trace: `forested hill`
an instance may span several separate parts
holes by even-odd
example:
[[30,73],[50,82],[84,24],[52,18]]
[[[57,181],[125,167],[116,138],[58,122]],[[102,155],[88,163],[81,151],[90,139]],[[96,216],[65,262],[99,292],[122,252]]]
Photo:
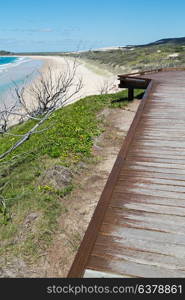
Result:
[[8,51],[2,50],[0,50],[0,55],[4,56],[2,55],[7,55],[14,54]]
[[157,41],[142,45],[136,45],[133,47],[143,47],[150,46],[161,45],[172,44],[181,45],[185,45],[185,37],[182,37],[178,38],[168,38],[157,40]]

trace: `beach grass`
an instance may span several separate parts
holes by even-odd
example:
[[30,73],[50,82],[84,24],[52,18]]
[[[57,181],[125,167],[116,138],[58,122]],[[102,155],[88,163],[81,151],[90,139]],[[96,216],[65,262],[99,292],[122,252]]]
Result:
[[[154,45],[150,46],[132,47],[124,48],[126,47],[119,47],[119,49],[106,50],[106,51],[93,50],[84,52],[70,54],[70,56],[74,56],[86,61],[87,64],[93,64],[107,70],[111,71],[116,74],[119,72],[126,73],[137,70],[140,71],[149,69],[153,69],[163,67],[172,67],[185,65],[185,44],[168,43],[170,44]],[[174,52],[178,56],[173,56]]]
[[[1,194],[6,200],[5,202],[6,210],[0,212],[0,256],[15,255],[34,260],[47,248],[51,241],[57,226],[57,219],[59,215],[66,212],[65,201],[65,195],[69,194],[75,187],[72,182],[64,190],[55,190],[52,186],[42,185],[42,175],[48,168],[57,164],[68,167],[72,170],[82,161],[91,161],[93,158],[92,153],[93,139],[104,131],[104,125],[103,120],[97,117],[97,113],[107,107],[123,109],[127,104],[127,92],[125,90],[115,94],[93,96],[89,96],[61,109],[57,110],[44,124],[41,129],[48,129],[40,134],[35,134],[25,143],[0,163],[0,182]],[[15,136],[0,137],[0,153],[3,153],[20,138]],[[19,135],[23,134],[34,125],[35,121],[31,120],[11,128],[10,132]],[[26,221],[28,216],[36,212],[37,218],[32,224]],[[142,90],[135,90],[135,96],[140,94]]]

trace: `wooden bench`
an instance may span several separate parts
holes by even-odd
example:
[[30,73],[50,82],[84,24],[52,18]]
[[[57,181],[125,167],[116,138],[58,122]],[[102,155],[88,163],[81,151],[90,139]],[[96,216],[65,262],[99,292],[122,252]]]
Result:
[[134,98],[134,89],[145,89],[147,88],[150,81],[149,79],[142,78],[138,77],[134,77],[125,75],[119,75],[118,78],[120,81],[119,88],[128,88],[128,100],[133,100]]

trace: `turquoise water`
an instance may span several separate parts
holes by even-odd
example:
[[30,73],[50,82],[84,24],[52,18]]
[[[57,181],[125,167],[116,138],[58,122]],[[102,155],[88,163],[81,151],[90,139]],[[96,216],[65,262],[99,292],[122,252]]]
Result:
[[5,56],[1,57],[0,55],[0,66],[7,64],[13,63],[17,61],[18,59],[18,57],[3,57]]
[[8,57],[0,56],[0,106],[5,102],[6,104],[11,103],[15,100],[12,96],[13,91],[15,88],[15,84],[19,86],[20,87],[24,84],[26,79],[27,83],[37,76],[38,74],[37,70],[38,71],[41,67],[43,63],[42,61],[28,58],[29,57]]

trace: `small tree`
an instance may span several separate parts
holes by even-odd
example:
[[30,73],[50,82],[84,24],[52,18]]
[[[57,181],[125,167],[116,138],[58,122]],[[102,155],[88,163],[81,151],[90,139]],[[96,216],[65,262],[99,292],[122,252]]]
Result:
[[[44,73],[39,72],[39,76],[37,80],[33,83],[32,83],[28,89],[25,84],[20,88],[15,83],[15,94],[16,98],[15,103],[9,106],[5,105],[0,110],[0,133],[2,136],[7,135],[13,135],[9,131],[9,126],[13,115],[15,117],[18,123],[31,119],[35,119],[36,123],[32,128],[22,135],[21,135],[19,140],[5,152],[0,154],[0,161],[29,139],[32,134],[43,132],[38,130],[41,125],[50,117],[53,112],[62,107],[68,103],[70,99],[80,91],[82,87],[82,78],[77,78],[76,74],[77,66],[76,59],[71,67],[66,61],[66,67],[63,71],[56,72],[55,68],[49,66]],[[28,101],[28,97],[34,100],[32,102]]]
[[114,91],[115,88],[116,90],[117,86],[114,81],[115,80],[110,80],[106,79],[100,84],[99,88],[99,92],[101,95],[106,94],[107,94]]
[[[71,67],[66,61],[66,69],[56,72],[56,69],[49,66],[45,73],[38,72],[38,78],[28,87],[25,83],[21,88],[14,83],[15,87],[14,90],[15,102],[9,106],[5,104],[0,108],[0,134],[2,138],[7,135],[18,137],[18,141],[13,144],[8,150],[0,154],[0,166],[3,168],[6,164],[11,165],[18,159],[22,159],[26,153],[18,155],[7,161],[2,160],[24,143],[34,134],[40,133],[47,130],[48,128],[39,130],[39,127],[51,116],[53,112],[67,104],[82,88],[82,79],[77,77],[76,75],[77,65],[75,60]],[[13,134],[10,129],[13,117],[16,119],[16,124],[30,119],[35,120],[36,124],[24,134],[20,135]],[[8,182],[0,184],[0,207],[1,223],[6,224],[9,220],[11,218],[8,210],[6,204],[9,199],[5,199],[3,195],[3,191]],[[34,100],[31,103],[30,99]]]

